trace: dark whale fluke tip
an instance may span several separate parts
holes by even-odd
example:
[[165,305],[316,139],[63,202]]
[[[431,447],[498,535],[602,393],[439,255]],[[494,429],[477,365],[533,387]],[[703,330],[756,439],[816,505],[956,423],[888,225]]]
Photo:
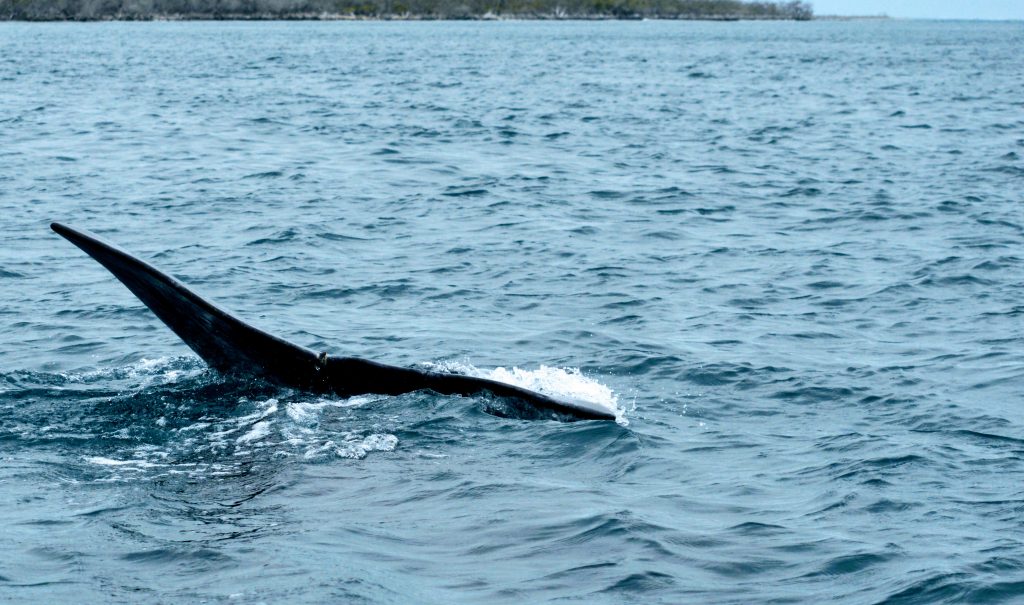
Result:
[[103,246],[109,248],[116,248],[111,244],[107,243],[94,234],[85,231],[72,228],[59,222],[51,222],[50,225],[51,230],[80,247],[86,243]]
[[70,239],[70,235],[72,234],[72,230],[68,227],[58,222],[51,222],[50,225],[51,230],[64,237]]
[[50,222],[50,229],[67,239],[72,240],[76,237],[83,237],[93,239],[97,239],[93,234],[75,229],[59,222]]
[[94,235],[53,221],[51,229],[80,248],[114,275],[210,366],[221,372],[255,376],[298,389],[347,396],[366,394],[396,395],[419,390],[431,390],[443,394],[471,395],[483,393],[523,401],[539,409],[550,411],[572,420],[616,420],[615,414],[603,406],[591,402],[557,398],[505,383],[483,378],[398,367],[352,357],[332,357],[289,342],[249,325],[199,296],[179,281],[161,272],[154,267]]

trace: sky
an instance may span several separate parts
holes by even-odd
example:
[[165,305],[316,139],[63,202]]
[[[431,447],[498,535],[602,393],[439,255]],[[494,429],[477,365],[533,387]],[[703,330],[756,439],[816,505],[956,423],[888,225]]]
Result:
[[907,18],[970,19],[1024,19],[1024,0],[810,0],[816,15],[870,15],[885,14],[891,17]]

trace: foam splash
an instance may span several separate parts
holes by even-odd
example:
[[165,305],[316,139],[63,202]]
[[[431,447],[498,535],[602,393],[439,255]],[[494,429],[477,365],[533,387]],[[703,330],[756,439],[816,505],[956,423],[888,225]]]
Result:
[[205,415],[183,426],[167,428],[168,422],[165,416],[153,418],[152,425],[170,434],[165,446],[142,445],[111,455],[84,456],[85,463],[108,470],[109,475],[98,481],[135,481],[141,476],[154,479],[171,475],[206,476],[232,475],[237,472],[237,465],[252,458],[291,458],[319,463],[333,458],[362,459],[373,452],[390,452],[398,448],[398,436],[378,431],[326,431],[320,426],[329,408],[354,408],[379,400],[380,396],[361,396],[342,400],[325,399],[283,402],[276,398],[249,400],[242,396],[237,402],[237,406],[248,408],[249,413],[237,416]]
[[304,459],[311,461],[320,460],[334,456],[344,458],[361,459],[366,457],[368,453],[375,451],[391,452],[397,447],[398,439],[394,434],[376,433],[364,436],[354,433],[345,434],[340,443],[333,440],[326,441],[321,445],[309,447],[303,455]]
[[323,410],[328,407],[343,408],[349,408],[360,407],[381,400],[383,396],[368,395],[354,396],[344,400],[331,400],[325,399],[313,402],[294,402],[286,405],[286,415],[296,424],[302,426],[311,426],[315,424]]
[[478,368],[468,363],[447,361],[447,362],[425,364],[428,368],[438,371],[455,373],[493,380],[539,392],[550,396],[584,400],[602,406],[614,414],[618,425],[627,426],[626,409],[619,405],[619,399],[612,389],[594,379],[586,376],[577,368],[559,368],[542,365],[533,371],[513,366],[512,368],[498,367],[490,370]]
[[[247,412],[236,416],[216,411],[192,418],[186,424],[174,423],[174,406],[149,420],[151,428],[166,435],[166,443],[157,446],[141,445],[110,455],[83,457],[86,463],[110,470],[111,476],[104,480],[135,480],[141,475],[156,477],[179,474],[202,476],[234,473],[238,463],[231,460],[278,458],[290,458],[310,462],[321,462],[339,458],[359,460],[373,453],[394,451],[400,442],[397,436],[380,430],[379,425],[365,427],[361,430],[333,430],[321,425],[324,421],[336,426],[331,409],[357,408],[373,404],[389,398],[378,395],[365,395],[342,399],[326,397],[292,399],[296,392],[264,399],[239,398],[233,408]],[[443,362],[424,365],[436,371],[451,372],[499,381],[556,397],[582,399],[604,407],[614,414],[619,425],[628,426],[627,411],[619,403],[619,397],[609,388],[575,368],[558,368],[543,365],[532,370],[515,367],[482,369],[467,363]],[[188,358],[143,359],[125,368],[76,376],[80,380],[129,376],[148,384],[170,382],[206,370]],[[132,431],[125,428],[120,438],[130,439]]]
[[370,452],[379,451],[389,452],[394,450],[399,442],[397,436],[386,433],[375,433],[364,435],[358,432],[348,432],[332,439],[324,441],[318,426],[325,408],[348,408],[359,407],[381,400],[382,396],[364,395],[341,400],[324,399],[312,402],[294,402],[287,405],[284,411],[288,421],[281,431],[284,442],[294,447],[303,449],[302,458],[308,461],[319,461],[333,457],[357,459],[365,458]]
[[132,470],[141,471],[145,469],[162,466],[145,460],[118,460],[100,456],[92,456],[86,457],[86,461],[92,464],[103,466],[125,467],[128,470]]
[[267,437],[271,434],[271,423],[268,421],[262,421],[254,423],[248,432],[236,439],[236,444],[242,445],[257,442]]
[[57,374],[69,383],[91,383],[106,380],[120,380],[139,381],[135,388],[139,391],[151,386],[170,384],[208,372],[206,365],[197,359],[189,356],[173,357],[164,356],[156,358],[143,358],[136,362],[122,367],[105,368],[80,372],[61,372]]

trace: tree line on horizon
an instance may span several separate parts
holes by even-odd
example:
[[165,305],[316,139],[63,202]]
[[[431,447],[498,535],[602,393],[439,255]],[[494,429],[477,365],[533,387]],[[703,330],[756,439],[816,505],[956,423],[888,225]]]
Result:
[[183,19],[304,19],[371,18],[386,19],[574,18],[613,18],[714,19],[721,20],[744,19],[808,20],[814,17],[811,5],[802,1],[678,0],[0,0],[0,20],[60,21]]

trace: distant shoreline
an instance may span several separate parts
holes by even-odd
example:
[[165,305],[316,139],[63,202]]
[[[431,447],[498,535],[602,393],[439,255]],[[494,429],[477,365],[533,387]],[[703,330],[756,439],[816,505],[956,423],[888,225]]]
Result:
[[0,17],[0,22],[84,22],[180,22],[273,21],[435,21],[645,21],[707,21],[714,22],[769,21],[860,20],[860,18],[796,19],[777,17],[687,16],[665,16],[657,15],[623,16],[608,14],[563,15],[547,14],[447,17],[424,15],[383,15],[369,16],[345,14],[331,14],[251,15],[247,14],[231,15],[172,15],[132,16],[107,16],[91,18],[12,18]]
[[800,1],[753,2],[737,0],[0,0],[0,21],[200,21],[249,20],[356,21],[513,20],[640,20],[644,19],[717,21],[770,20],[808,21],[814,17],[810,4]]

